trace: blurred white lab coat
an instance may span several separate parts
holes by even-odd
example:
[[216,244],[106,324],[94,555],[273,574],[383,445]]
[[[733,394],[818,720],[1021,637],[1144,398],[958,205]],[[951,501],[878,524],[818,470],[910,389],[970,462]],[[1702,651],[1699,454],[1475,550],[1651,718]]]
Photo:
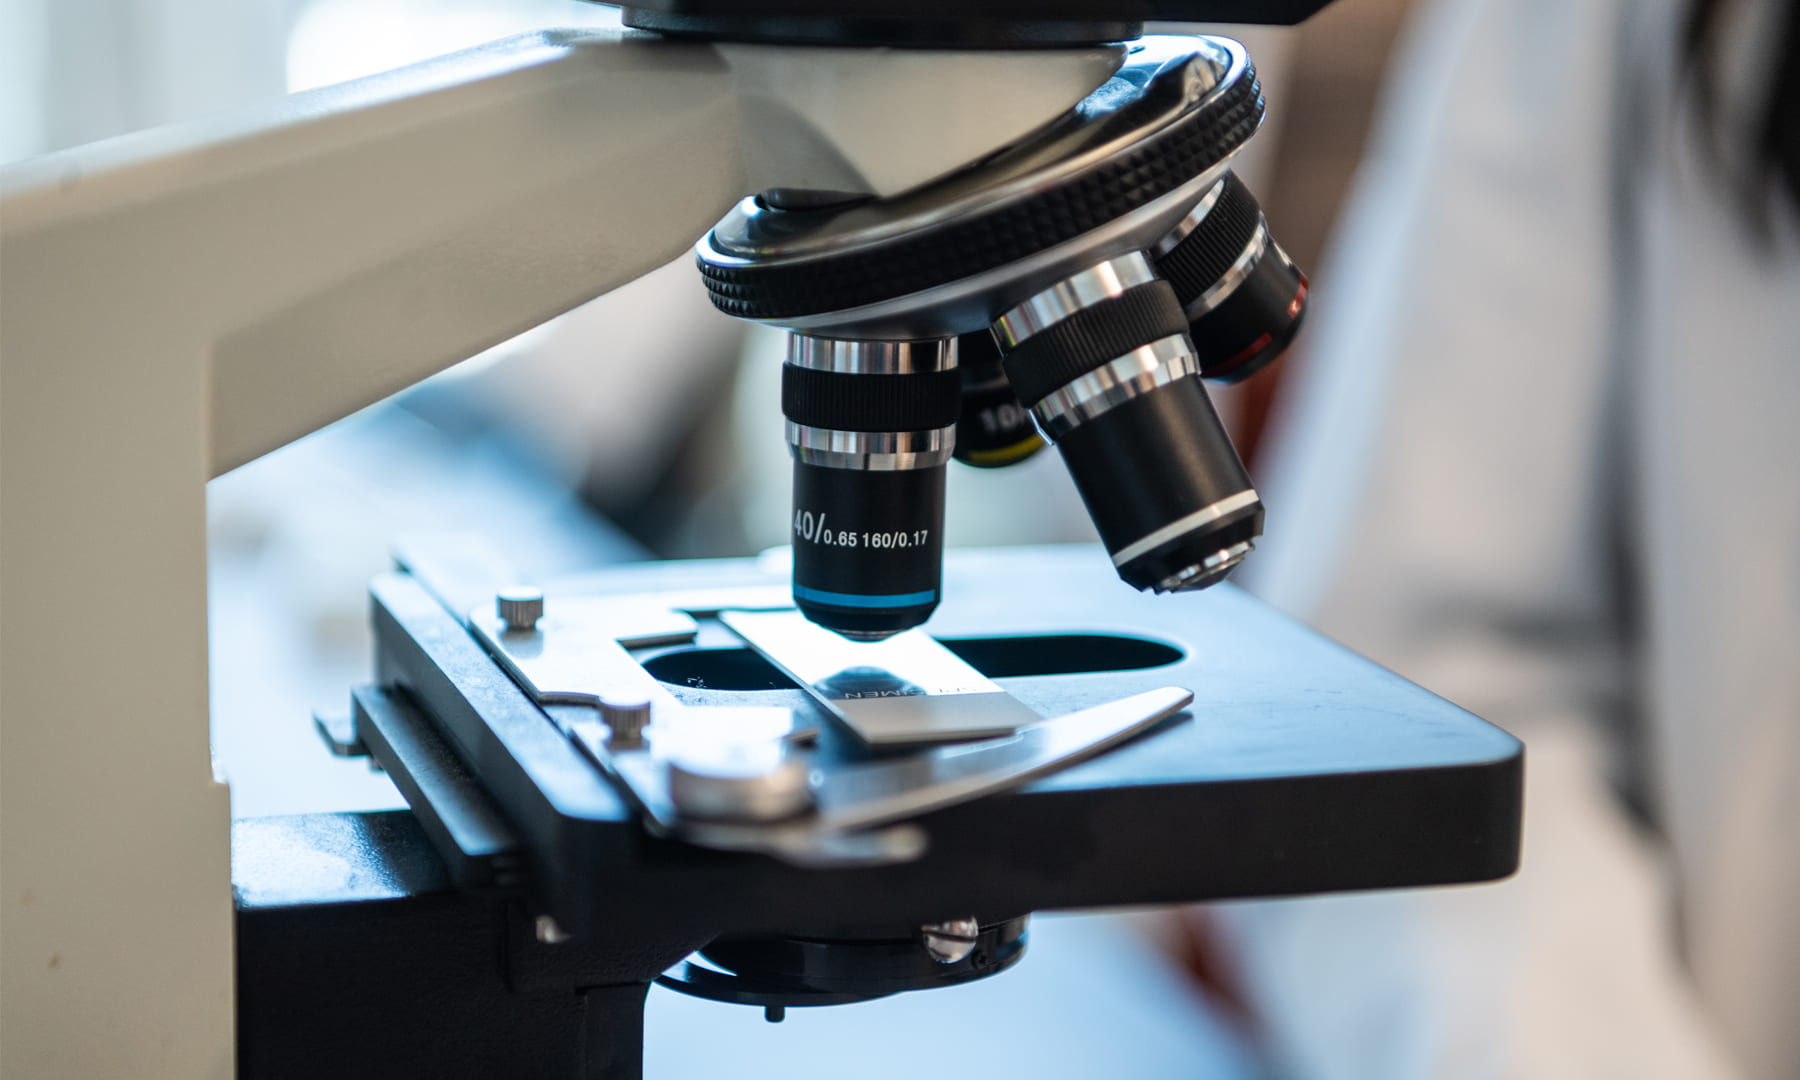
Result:
[[[1307,360],[1261,483],[1270,516],[1252,587],[1358,650],[1522,735],[1528,747],[1523,871],[1503,886],[1225,906],[1240,967],[1282,1075],[1310,1078],[1800,1077],[1800,263],[1800,226],[1783,206],[1772,242],[1759,249],[1728,186],[1700,148],[1681,91],[1675,0],[1444,0],[1425,9],[1408,32],[1364,174],[1317,292]],[[1727,41],[1743,86],[1755,85],[1771,4]],[[1616,792],[1636,787],[1651,827],[1640,827]]]

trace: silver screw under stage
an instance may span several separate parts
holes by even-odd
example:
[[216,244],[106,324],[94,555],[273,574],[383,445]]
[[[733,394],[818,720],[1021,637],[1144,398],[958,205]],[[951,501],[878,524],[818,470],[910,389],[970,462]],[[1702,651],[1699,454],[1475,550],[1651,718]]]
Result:
[[932,959],[938,963],[947,965],[956,963],[966,958],[974,950],[980,934],[980,924],[973,916],[924,925],[920,928],[921,938],[925,949]]
[[538,915],[534,922],[534,931],[536,940],[543,944],[552,945],[561,944],[571,940],[572,936],[562,929],[551,915]]

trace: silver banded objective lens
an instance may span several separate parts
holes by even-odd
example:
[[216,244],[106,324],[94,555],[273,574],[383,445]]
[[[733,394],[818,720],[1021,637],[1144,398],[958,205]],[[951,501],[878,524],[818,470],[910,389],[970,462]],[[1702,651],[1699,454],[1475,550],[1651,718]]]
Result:
[[1235,174],[1227,173],[1154,249],[1157,271],[1172,284],[1190,324],[1190,334],[1203,378],[1230,383],[1247,378],[1277,359],[1298,334],[1309,297],[1306,277],[1273,239],[1265,217],[1252,193]]
[[1174,289],[1156,276],[1147,255],[1135,251],[1097,264],[1011,308],[995,322],[994,332],[1004,351],[1006,372],[1045,435],[1055,441],[1122,578],[1139,588],[1163,592],[1203,588],[1222,579],[1252,547],[1261,527],[1262,506],[1199,380],[1200,369]]
[[794,462],[793,589],[796,604],[809,620],[852,639],[876,641],[925,622],[940,598],[945,465],[951,457],[961,398],[955,339],[905,342],[851,341],[792,334],[784,374],[783,397],[787,439]]

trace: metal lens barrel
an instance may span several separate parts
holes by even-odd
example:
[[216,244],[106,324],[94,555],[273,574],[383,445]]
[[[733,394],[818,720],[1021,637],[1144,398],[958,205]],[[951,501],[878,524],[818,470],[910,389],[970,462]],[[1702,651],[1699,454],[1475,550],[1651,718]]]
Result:
[[1101,262],[1069,277],[1009,310],[994,325],[1008,379],[1045,434],[1056,443],[1120,576],[1134,587],[1162,592],[1203,588],[1222,579],[1252,548],[1263,521],[1263,507],[1199,380],[1200,368],[1186,318],[1170,284],[1158,278],[1145,252],[1135,252]]
[[945,469],[954,445],[961,390],[955,339],[901,342],[839,340],[792,334],[783,375],[783,409],[793,462],[793,594],[797,607],[812,621],[851,639],[878,640],[926,622],[940,598]]
[[1279,357],[1297,335],[1305,314],[1308,292],[1307,278],[1273,239],[1262,211],[1253,194],[1234,173],[1227,173],[1154,249],[1156,272],[1170,282],[1185,314],[1202,377],[1229,384],[1249,377]]

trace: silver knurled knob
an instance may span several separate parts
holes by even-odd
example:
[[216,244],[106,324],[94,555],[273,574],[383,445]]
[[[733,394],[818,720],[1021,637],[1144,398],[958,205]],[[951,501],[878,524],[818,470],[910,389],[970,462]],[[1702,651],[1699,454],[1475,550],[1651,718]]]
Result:
[[601,718],[609,729],[610,733],[607,743],[609,748],[621,750],[640,748],[643,744],[642,732],[650,721],[652,712],[650,702],[602,702],[600,709]]
[[543,590],[530,586],[511,586],[498,591],[496,595],[497,612],[509,631],[526,631],[534,629],[538,621],[543,617],[545,604]]
[[702,820],[738,822],[772,822],[795,816],[814,804],[807,763],[778,742],[758,745],[686,747],[666,765],[669,796],[682,816]]

